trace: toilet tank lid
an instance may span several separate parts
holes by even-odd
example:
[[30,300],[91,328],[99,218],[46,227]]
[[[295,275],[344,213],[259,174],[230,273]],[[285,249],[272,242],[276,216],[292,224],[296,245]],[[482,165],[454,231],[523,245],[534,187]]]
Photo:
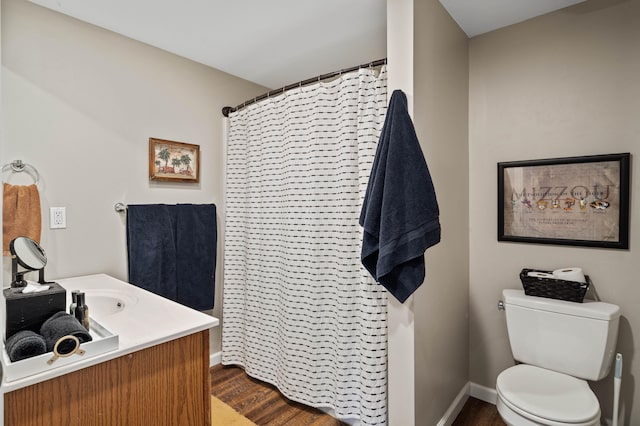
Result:
[[620,310],[619,306],[609,303],[586,300],[582,303],[572,302],[540,297],[525,295],[523,290],[507,289],[503,290],[504,301],[508,310],[508,305],[515,305],[527,308],[589,318],[601,320],[610,321],[617,319],[620,315]]

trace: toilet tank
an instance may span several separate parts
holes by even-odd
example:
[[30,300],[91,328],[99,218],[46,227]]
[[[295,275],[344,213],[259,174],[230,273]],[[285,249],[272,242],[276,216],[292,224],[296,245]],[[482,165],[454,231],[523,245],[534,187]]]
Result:
[[579,303],[525,295],[523,290],[503,290],[508,334],[514,359],[523,363],[537,366],[587,380],[600,380],[608,374],[613,360],[617,339],[620,310],[618,306],[609,303],[590,301]]

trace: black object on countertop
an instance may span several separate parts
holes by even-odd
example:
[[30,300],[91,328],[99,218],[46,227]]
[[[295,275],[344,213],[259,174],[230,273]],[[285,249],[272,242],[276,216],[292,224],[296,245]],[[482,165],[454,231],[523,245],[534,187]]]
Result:
[[73,316],[82,324],[84,328],[88,331],[90,330],[90,324],[89,311],[88,307],[85,303],[85,295],[82,291],[76,294],[76,307],[75,305]]
[[16,333],[22,330],[30,330],[36,333],[40,332],[40,328],[45,321],[57,312],[66,310],[66,291],[63,287],[56,283],[46,283],[51,287],[47,290],[31,293],[21,293],[25,288],[8,288],[4,290],[4,294],[6,301],[6,337],[7,339]]
[[5,349],[11,361],[14,362],[46,353],[47,351],[45,339],[40,335],[30,330],[23,330],[14,334],[5,341]]
[[[44,338],[47,346],[47,351],[52,351],[54,346],[59,339],[64,336],[71,335],[77,337],[81,344],[91,341],[92,339],[91,335],[77,319],[63,311],[62,311],[55,314],[44,323],[41,328],[40,333]],[[60,348],[60,352],[65,352],[65,348]]]

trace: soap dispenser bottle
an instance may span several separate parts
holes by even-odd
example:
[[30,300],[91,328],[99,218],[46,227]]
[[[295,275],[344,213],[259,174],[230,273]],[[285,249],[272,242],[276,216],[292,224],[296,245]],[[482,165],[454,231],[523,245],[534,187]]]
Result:
[[73,316],[75,316],[75,309],[77,305],[77,296],[80,291],[78,290],[73,290],[71,295],[72,301],[69,307],[69,314]]
[[85,303],[85,293],[79,292],[76,296],[75,318],[82,324],[87,331],[90,329],[89,310],[88,306]]

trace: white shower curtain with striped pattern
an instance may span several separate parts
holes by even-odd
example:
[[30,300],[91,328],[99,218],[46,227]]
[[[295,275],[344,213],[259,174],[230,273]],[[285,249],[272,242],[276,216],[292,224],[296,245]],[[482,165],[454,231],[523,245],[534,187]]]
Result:
[[227,162],[222,349],[222,363],[242,365],[249,375],[275,385],[288,398],[314,407],[331,409],[337,418],[359,418],[362,425],[386,425],[387,349],[387,300],[385,290],[370,277],[360,262],[362,231],[358,220],[386,111],[386,66],[380,70],[360,69],[331,80],[297,88],[250,105],[229,115]]

